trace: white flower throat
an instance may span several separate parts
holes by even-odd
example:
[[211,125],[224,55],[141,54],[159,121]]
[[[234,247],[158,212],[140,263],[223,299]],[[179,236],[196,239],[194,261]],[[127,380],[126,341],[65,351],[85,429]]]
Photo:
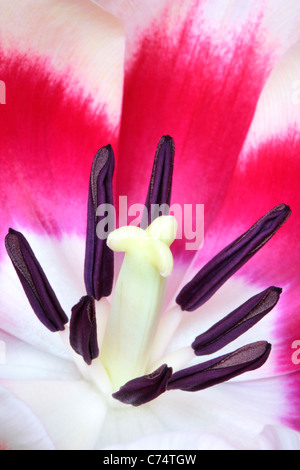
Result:
[[[279,204],[264,215],[244,233],[217,254],[181,289],[176,298],[176,306],[160,318],[166,289],[166,279],[173,271],[173,258],[170,248],[176,236],[177,226],[175,218],[164,214],[152,221],[147,217],[145,230],[135,226],[122,227],[109,233],[107,240],[97,237],[98,207],[102,204],[112,204],[112,180],[114,168],[114,156],[112,148],[108,145],[100,149],[95,156],[91,170],[87,214],[86,250],[84,268],[85,293],[73,307],[70,316],[64,311],[39,262],[24,235],[10,228],[5,240],[5,246],[30,304],[36,316],[49,331],[60,333],[83,377],[91,382],[107,396],[111,396],[122,403],[139,406],[151,401],[167,391],[178,390],[196,392],[220,383],[260,367],[266,362],[271,350],[271,345],[263,340],[248,344],[232,352],[186,367],[193,357],[213,354],[242,335],[276,306],[282,291],[281,287],[271,286],[253,296],[206,331],[198,334],[192,344],[165,356],[167,346],[180,323],[184,311],[193,312],[207,302],[221,286],[267,242],[289,218],[291,211],[288,205]],[[164,136],[159,142],[156,153],[146,201],[147,214],[152,204],[170,204],[174,151],[174,142],[170,136]],[[125,256],[114,290],[114,252],[124,252]],[[107,298],[112,294],[111,306]]]

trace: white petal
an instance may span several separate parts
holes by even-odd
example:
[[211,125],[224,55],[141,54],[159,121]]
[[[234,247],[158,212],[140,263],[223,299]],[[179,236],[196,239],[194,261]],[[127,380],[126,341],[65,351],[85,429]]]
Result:
[[[300,51],[300,41],[293,45],[282,58],[272,72],[269,77],[259,100],[253,121],[240,158],[240,163],[243,167],[244,160],[248,157],[251,149],[256,148],[259,144],[270,141],[273,137],[286,137],[292,130],[299,134],[300,126]],[[250,153],[254,156],[255,152]]]
[[180,308],[181,307],[177,306],[172,309],[164,313],[161,318],[158,327],[156,336],[153,343],[151,357],[151,362],[154,363],[160,359],[164,353],[168,345],[178,328],[182,320],[183,313]]
[[280,426],[266,426],[262,432],[259,437],[261,448],[263,450],[300,450],[300,433],[286,427]]
[[[18,227],[30,244],[67,316],[70,317],[71,309],[85,292],[83,278],[84,240],[77,236],[66,236],[60,240],[35,234]],[[40,322],[35,315],[24,292],[9,258],[5,256],[1,263],[0,272],[1,299],[0,320],[1,329],[13,336],[39,349],[66,359],[66,350],[58,334],[49,332]]]
[[104,400],[101,396],[91,385],[84,381],[79,380],[75,381],[21,381],[15,380],[13,381],[1,381],[8,389],[12,390],[14,394],[22,399],[29,406],[44,425],[55,446],[59,450],[78,450],[93,449],[98,436],[102,433],[102,425],[106,411]]
[[[191,436],[193,446],[201,443],[194,440],[196,434],[217,437],[216,445],[223,442],[237,449],[260,449],[259,437],[266,425],[280,425],[280,417],[286,406],[280,389],[281,385],[279,379],[265,379],[265,380],[223,384],[198,392],[193,393],[178,391],[167,392],[155,400],[143,406],[135,408],[113,401],[107,413],[97,445],[97,449],[106,448],[131,448],[137,446],[149,448],[156,445],[160,435],[162,448],[167,448],[172,445],[172,435],[176,439],[176,435],[184,433]],[[204,440],[204,447],[211,444],[209,440]],[[188,446],[187,440],[182,440],[182,446]]]
[[272,48],[276,48],[279,56],[285,52],[299,37],[300,6],[295,4],[294,0],[288,0],[284,4],[279,0],[262,2],[255,0],[244,0],[242,4],[237,0],[216,0],[212,2],[199,1],[189,2],[162,0],[146,0],[142,2],[135,0],[91,0],[101,6],[121,19],[124,23],[128,36],[132,42],[136,41],[141,30],[151,27],[152,21],[167,11],[169,27],[173,29],[183,20],[189,11],[193,10],[193,25],[188,24],[190,28],[195,28],[195,32],[203,28],[217,40],[221,37],[223,41],[232,39],[232,31],[241,32],[247,24],[261,23],[265,44]]
[[95,449],[102,449],[109,446],[119,445],[123,446],[142,437],[147,435],[165,432],[167,430],[171,430],[161,420],[159,415],[151,410],[148,405],[136,407],[125,405],[113,399],[112,398],[103,424]]
[[[237,450],[231,445],[230,441],[216,435],[203,432],[187,433],[167,432],[152,435],[142,438],[125,445],[115,446],[110,446],[104,449],[107,450],[118,449],[135,450],[217,450]],[[173,459],[170,455],[163,463],[173,463],[193,462],[193,452],[188,457],[186,454],[175,456],[174,454]],[[149,463],[159,463],[159,457],[162,458],[161,456],[149,456]]]
[[0,450],[6,449],[9,450],[53,450],[54,446],[47,434],[43,426],[28,407],[7,390],[1,387],[0,388]]
[[[199,335],[203,333],[247,300],[265,289],[264,286],[250,284],[247,280],[240,276],[236,276],[229,280],[217,291],[215,295],[202,306],[193,312],[183,312],[182,320],[168,346],[166,354],[170,354],[185,347],[191,345],[195,338]],[[249,343],[264,340],[273,344],[277,342],[274,332],[274,328],[276,316],[276,312],[280,305],[278,304],[266,317],[241,336],[217,352],[208,356],[195,356],[189,365],[196,364],[235,350]],[[273,362],[272,352],[267,362],[262,368],[233,379],[234,380],[255,379],[259,377],[273,376],[275,368]]]
[[239,449],[259,449],[258,437],[267,424],[280,424],[279,415],[285,406],[280,391],[280,385],[276,379],[267,379],[265,380],[223,384],[198,392],[168,392],[149,404],[149,407],[154,414],[159,417],[161,425],[174,432],[204,432],[222,437],[226,441],[229,435],[230,444]]
[[[66,349],[64,357],[55,355],[36,348],[31,345],[12,336],[0,330],[0,339],[4,352],[2,358],[2,362],[0,359],[0,379],[6,379],[29,380],[77,380],[81,378],[78,368],[75,365]],[[59,336],[57,341],[60,341]]]
[[20,2],[13,0],[9,2],[2,1],[0,22],[1,34],[1,44],[7,51],[11,48],[17,48],[18,52],[46,58],[58,73],[69,71],[73,81],[70,86],[75,84],[83,90],[85,94],[90,95],[96,103],[106,104],[112,123],[116,124],[119,118],[122,93],[124,41],[123,29],[118,20],[89,2],[77,0],[66,2],[62,0],[28,0]]

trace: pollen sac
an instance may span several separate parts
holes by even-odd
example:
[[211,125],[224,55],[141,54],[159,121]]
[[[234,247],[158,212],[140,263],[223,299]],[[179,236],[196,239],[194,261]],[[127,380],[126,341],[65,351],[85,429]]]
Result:
[[141,224],[141,228],[146,229],[159,215],[168,215],[171,195],[174,161],[175,147],[174,141],[170,136],[166,135],[161,138],[158,144],[155,156],[148,192],[145,204],[145,210],[142,216]]
[[178,389],[192,392],[202,390],[229,380],[246,372],[254,370],[262,366],[268,358],[271,350],[271,345],[264,341],[261,341],[249,344],[233,352],[208,361],[204,363],[181,370],[172,375],[168,383],[167,389],[170,390]]
[[288,206],[282,204],[275,207],[259,220],[246,232],[225,248],[203,267],[189,283],[181,290],[175,301],[181,306],[182,310],[193,311],[202,305],[211,298],[214,293],[266,243],[289,218],[291,211]]
[[93,298],[88,296],[84,296],[80,300],[72,309],[72,313],[70,321],[70,343],[72,347],[78,354],[82,356],[85,362],[89,365],[91,364],[92,360],[98,357],[99,353],[97,338],[97,331],[95,307],[95,302]]
[[106,244],[106,240],[110,231],[114,229],[113,208],[113,200],[112,181],[114,169],[114,156],[112,148],[109,144],[108,146],[102,148],[97,152],[92,165],[90,177],[87,221],[86,247],[84,273],[84,277],[87,294],[98,300],[105,296],[109,296],[112,290],[114,271],[114,257],[113,253]]
[[164,364],[150,374],[131,380],[121,387],[119,391],[114,393],[113,397],[125,404],[129,404],[133,406],[139,406],[153,400],[166,391],[168,381],[172,374],[172,369],[165,364]]
[[52,332],[64,330],[64,325],[68,322],[68,318],[62,308],[45,274],[25,237],[19,232],[9,228],[9,232],[6,237],[5,242],[6,249],[22,285],[30,304],[39,320]]
[[274,308],[278,301],[282,290],[279,288],[272,286],[251,298],[220,321],[204,333],[198,336],[192,344],[194,351],[197,356],[211,354],[219,350],[244,333],[259,321],[269,312]]

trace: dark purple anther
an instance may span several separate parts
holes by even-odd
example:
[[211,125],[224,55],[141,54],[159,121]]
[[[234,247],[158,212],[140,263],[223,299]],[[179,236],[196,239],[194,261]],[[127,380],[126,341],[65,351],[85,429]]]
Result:
[[155,156],[148,192],[145,204],[146,209],[143,214],[140,226],[144,229],[156,218],[160,215],[168,215],[171,197],[171,192],[174,162],[175,146],[174,141],[170,136],[166,135],[161,138],[158,144]]
[[198,336],[192,344],[192,346],[197,356],[211,354],[219,350],[244,333],[259,321],[269,312],[274,308],[278,301],[282,290],[279,288],[272,286],[251,298],[220,321],[204,333]]
[[75,351],[82,356],[85,362],[89,365],[91,364],[92,360],[98,357],[99,353],[97,338],[97,331],[95,307],[95,303],[94,299],[88,296],[84,296],[80,300],[72,309],[72,313],[70,321],[70,344]]
[[91,170],[89,190],[87,223],[86,247],[84,273],[84,277],[87,294],[99,301],[103,296],[109,296],[112,290],[114,271],[114,257],[113,253],[108,247],[106,243],[106,239],[110,231],[114,230],[114,222],[112,213],[113,201],[112,180],[114,169],[114,156],[112,148],[109,145],[99,150],[94,159]]
[[68,318],[62,308],[53,290],[50,285],[44,272],[36,258],[29,244],[24,236],[20,233],[10,228],[5,240],[5,244],[7,252],[11,260],[25,292],[30,304],[39,320],[52,332],[60,331],[64,330],[64,325],[68,322]]
[[282,204],[275,207],[264,216],[246,232],[229,245],[218,254],[198,272],[194,278],[181,290],[177,297],[176,302],[181,306],[182,310],[193,311],[202,305],[242,266],[269,240],[286,221],[290,215],[291,211],[287,205]]
[[254,370],[262,366],[267,360],[271,350],[271,345],[264,341],[261,341],[249,344],[231,353],[219,357],[198,365],[187,368],[175,373],[170,379],[168,383],[167,390],[173,390],[178,389],[192,392],[201,390],[223,382],[249,371]]
[[139,406],[153,400],[166,391],[168,381],[172,374],[172,369],[165,364],[164,364],[152,373],[151,374],[136,378],[128,382],[121,387],[119,391],[114,393],[113,397],[125,404],[129,404],[135,406]]

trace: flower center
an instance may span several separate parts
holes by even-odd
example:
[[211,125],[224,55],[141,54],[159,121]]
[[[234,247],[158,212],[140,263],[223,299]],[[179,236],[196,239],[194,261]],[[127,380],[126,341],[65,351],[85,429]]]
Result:
[[[114,168],[114,155],[110,144],[98,151],[92,165],[89,190],[84,278],[86,293],[72,309],[70,318],[64,311],[42,268],[28,242],[21,233],[10,228],[5,240],[5,246],[30,303],[37,317],[52,332],[60,332],[64,341],[67,333],[68,342],[82,375],[121,402],[135,406],[143,405],[169,390],[199,391],[261,367],[267,360],[272,347],[267,341],[258,341],[204,362],[174,371],[168,363],[174,361],[168,356],[162,360],[155,348],[158,337],[170,338],[174,325],[178,326],[176,312],[193,312],[206,302],[228,279],[271,239],[290,216],[291,210],[286,204],[277,205],[262,217],[244,233],[217,254],[181,289],[176,298],[177,310],[172,310],[171,314],[163,317],[164,321],[171,317],[173,323],[164,323],[163,332],[161,326],[156,337],[166,288],[166,278],[172,273],[173,259],[170,247],[175,238],[177,227],[175,218],[168,215],[169,210],[160,210],[150,217],[152,206],[168,206],[170,201],[174,152],[174,142],[168,135],[159,141],[156,153],[141,226],[128,226],[113,230],[110,219],[101,214],[100,227],[110,226],[109,237],[99,237],[98,208],[104,208],[104,214],[112,204],[112,179]],[[252,297],[205,332],[198,335],[188,348],[188,352],[200,356],[217,352],[246,332],[275,307],[282,291],[280,287],[270,286]],[[111,295],[114,277],[114,251],[126,253],[113,294],[110,312],[106,298]],[[101,319],[107,316],[107,328],[97,327],[96,300],[102,314]]]
[[118,390],[121,385],[134,378],[148,373],[149,355],[157,328],[165,293],[166,279],[171,273],[173,268],[173,258],[169,247],[176,237],[176,219],[171,216],[160,216],[145,230],[134,226],[122,227],[110,233],[106,244],[114,251],[126,253],[114,291],[110,314],[101,350],[101,361],[108,373],[113,385],[114,390]]

